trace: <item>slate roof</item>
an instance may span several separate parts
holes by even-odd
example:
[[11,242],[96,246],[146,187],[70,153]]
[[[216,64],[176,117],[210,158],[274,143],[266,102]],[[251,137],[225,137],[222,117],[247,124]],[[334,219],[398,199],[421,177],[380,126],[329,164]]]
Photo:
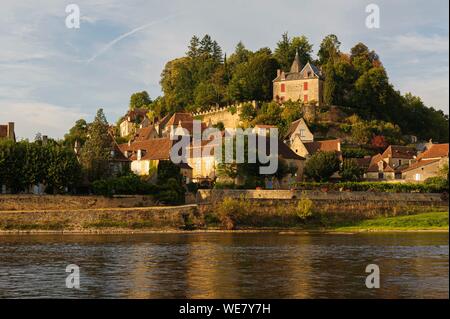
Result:
[[[299,72],[282,72],[278,77],[273,80],[273,82],[285,81],[298,80],[313,78],[321,78],[322,74],[319,68],[316,66],[308,62],[303,69]],[[312,73],[312,77],[308,77],[307,74],[306,70],[309,70],[307,69],[311,69]]]

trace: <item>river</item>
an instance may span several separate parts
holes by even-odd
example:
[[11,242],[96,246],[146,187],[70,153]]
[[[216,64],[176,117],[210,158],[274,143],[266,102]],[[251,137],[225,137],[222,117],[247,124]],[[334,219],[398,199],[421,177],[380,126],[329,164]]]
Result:
[[[449,298],[449,233],[382,233],[345,235],[317,234],[294,235],[273,233],[201,233],[179,234],[120,235],[0,235],[0,298]],[[381,289],[368,289],[365,284],[366,268],[369,264],[378,264],[381,274]],[[66,267],[70,264],[78,265],[80,270],[80,290],[66,288]]]

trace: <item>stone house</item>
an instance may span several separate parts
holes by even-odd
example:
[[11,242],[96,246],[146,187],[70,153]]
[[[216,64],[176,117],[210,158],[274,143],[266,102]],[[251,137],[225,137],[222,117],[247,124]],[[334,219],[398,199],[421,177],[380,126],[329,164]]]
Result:
[[[190,155],[188,158],[188,164],[193,168],[193,178],[195,182],[200,182],[206,180],[213,181],[217,178],[218,174],[219,163],[215,156],[215,149],[216,143],[209,141],[203,141],[201,145],[197,146],[191,145],[188,152]],[[278,157],[279,161],[283,161],[288,167],[295,167],[296,171],[294,174],[285,176],[281,180],[277,181],[281,188],[289,188],[289,185],[294,182],[299,182],[303,180],[303,175],[305,158],[302,157],[296,154],[285,144],[281,141],[278,142]],[[270,145],[266,145],[266,150],[270,149]],[[270,139],[267,139],[267,143],[269,143]]]
[[439,176],[440,172],[444,166],[449,164],[449,144],[436,144],[429,146],[429,148],[417,157],[417,161],[413,163],[406,168],[402,170],[404,180],[412,182],[422,182],[430,178]]
[[15,142],[16,141],[15,128],[15,124],[14,122],[10,122],[6,125],[0,125],[0,139],[6,139],[11,140]]
[[151,121],[147,117],[148,109],[136,109],[128,111],[128,112],[120,124],[120,136],[125,137],[129,136],[135,133],[136,129],[140,127],[140,128],[145,127],[151,124]]
[[305,104],[313,104],[319,106],[323,104],[323,85],[324,83],[322,74],[319,68],[309,62],[303,67],[300,61],[300,58],[297,52],[290,70],[290,72],[285,72],[281,70],[277,70],[277,76],[273,81],[273,100],[282,103],[286,101],[299,101]]
[[392,145],[387,148],[383,154],[378,154],[372,157],[369,167],[366,172],[366,178],[370,180],[402,180],[402,170],[409,166],[411,164],[416,161],[417,152],[414,148],[403,146]]
[[[157,178],[157,169],[160,161],[170,161],[170,154],[174,141],[167,138],[157,138],[155,139],[151,139],[140,141],[131,142],[119,145],[120,150],[124,155],[128,159],[131,161],[131,171],[137,175],[142,176],[149,176],[155,182]],[[192,180],[192,169],[187,165],[180,165],[181,174],[185,178],[185,182],[188,183]]]

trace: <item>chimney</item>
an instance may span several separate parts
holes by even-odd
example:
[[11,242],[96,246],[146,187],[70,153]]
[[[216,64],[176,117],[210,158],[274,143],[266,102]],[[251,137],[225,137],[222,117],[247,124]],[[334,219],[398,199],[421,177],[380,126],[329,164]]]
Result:
[[281,75],[281,69],[277,69],[277,77],[280,77]]
[[48,140],[48,136],[47,135],[43,135],[42,138],[42,145],[47,145]]
[[7,138],[10,139],[15,140],[15,131],[14,133],[15,126],[14,122],[9,122],[7,126]]

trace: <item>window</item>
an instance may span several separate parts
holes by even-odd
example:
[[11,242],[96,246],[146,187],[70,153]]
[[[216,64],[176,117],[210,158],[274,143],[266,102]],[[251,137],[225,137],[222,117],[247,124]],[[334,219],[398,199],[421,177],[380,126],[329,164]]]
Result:
[[421,181],[421,174],[416,174],[415,177],[416,182],[417,181]]
[[281,91],[282,93],[286,92],[286,89],[285,84],[281,84]]
[[306,136],[305,129],[301,129],[300,132],[300,137],[305,137]]
[[307,91],[308,89],[308,82],[304,82],[303,87],[304,91]]
[[304,95],[304,98],[303,100],[306,104],[308,101],[308,95]]

